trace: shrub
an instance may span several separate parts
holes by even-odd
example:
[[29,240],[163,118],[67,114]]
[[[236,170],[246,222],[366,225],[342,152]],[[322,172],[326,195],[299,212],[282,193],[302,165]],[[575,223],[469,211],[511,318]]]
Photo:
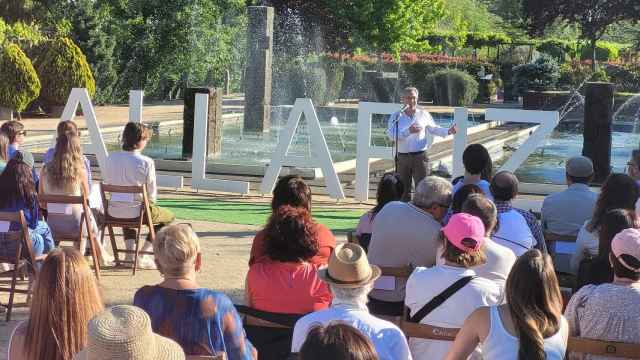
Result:
[[491,80],[482,80],[482,78],[479,82],[479,89],[477,101],[481,102],[490,103],[491,97],[497,94],[497,90],[499,81]]
[[318,67],[306,67],[302,73],[304,78],[303,85],[304,93],[295,95],[298,97],[304,97],[311,98],[315,106],[316,105],[325,105],[325,96],[327,92],[327,77],[324,70]]
[[[603,41],[598,41],[596,45],[596,61],[613,61],[618,59],[620,55],[621,44]],[[588,60],[592,58],[593,51],[590,44],[583,44],[580,48],[581,60]]]
[[563,63],[567,57],[575,54],[576,43],[568,41],[556,39],[547,39],[540,42],[535,48],[540,52],[549,55],[556,59],[559,63]]
[[0,105],[21,112],[34,100],[38,97],[41,89],[41,85],[36,72],[30,60],[18,46],[14,44],[9,44],[0,48]]
[[52,105],[63,105],[65,102],[72,88],[87,88],[90,96],[94,95],[96,90],[95,81],[90,67],[84,55],[78,46],[73,43],[73,41],[67,38],[58,38],[43,43],[40,53],[36,60],[36,67],[38,75],[42,83],[42,89],[41,97],[45,104]]
[[598,67],[596,71],[591,74],[591,79],[590,77],[589,81],[596,82],[609,82],[609,77],[605,71],[602,67]]
[[478,93],[478,82],[470,75],[462,71],[451,69],[437,71],[437,72],[426,77],[425,82],[426,86],[423,98],[427,99],[431,97],[436,105],[455,106],[463,106],[472,104]]
[[619,65],[606,65],[605,70],[611,81],[617,85],[617,90],[623,92],[631,92],[636,93],[640,92],[640,64]]
[[560,67],[560,74],[559,79],[557,84],[558,88],[567,90],[572,89],[576,89],[582,86],[586,81],[590,79],[592,72],[591,65],[584,64],[577,61],[572,62],[563,64]]
[[556,61],[551,57],[547,55],[542,55],[532,63],[524,64],[516,66],[513,70],[513,85],[516,94],[521,95],[530,90],[540,91],[553,89],[555,87],[560,76],[560,70]]
[[341,91],[345,72],[343,64],[337,61],[329,59],[323,59],[322,64],[324,70],[326,75],[326,91],[323,102],[326,103],[332,102],[339,98]]

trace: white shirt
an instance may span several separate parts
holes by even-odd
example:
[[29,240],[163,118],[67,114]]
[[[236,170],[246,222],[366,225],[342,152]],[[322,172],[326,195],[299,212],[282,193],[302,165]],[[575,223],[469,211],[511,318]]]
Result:
[[598,231],[591,232],[587,230],[587,225],[590,221],[588,219],[580,229],[576,241],[576,247],[575,252],[571,255],[570,266],[571,273],[577,274],[580,263],[585,257],[586,253],[593,257],[598,255],[599,249]]
[[[155,202],[157,195],[156,174],[154,161],[150,158],[140,153],[140,151],[122,151],[111,153],[108,158],[105,171],[103,175],[105,183],[110,185],[129,186],[139,186],[146,184],[150,202]],[[122,201],[116,200],[111,201],[109,211],[111,215],[124,218],[136,217],[139,213],[140,199],[123,199],[127,197],[123,193]]]
[[[489,309],[490,313],[490,329],[486,339],[481,345],[482,353],[484,359],[499,360],[513,360],[517,359],[520,346],[519,339],[511,334],[505,329],[497,307],[492,305]],[[543,339],[543,345],[547,360],[564,360],[567,346],[567,339],[565,334],[568,334],[568,324],[565,318],[561,317],[560,327],[557,333],[547,338]]]
[[[487,260],[486,263],[472,268],[472,269],[478,276],[492,281],[498,285],[502,291],[505,287],[507,278],[517,258],[513,252],[508,248],[497,243],[490,239],[485,239],[484,252]],[[441,256],[443,252],[443,248],[441,245],[438,250],[437,265],[443,265],[445,261]]]
[[[500,289],[494,282],[477,276],[424,318],[420,323],[447,328],[460,328],[466,319],[473,311],[482,306],[496,305],[502,302],[502,294]],[[407,283],[405,304],[409,307],[412,316],[420,310],[426,303],[463,277],[476,275],[473,270],[464,268],[445,265],[440,265],[429,268],[419,267],[414,270]],[[448,341],[414,339],[408,340],[412,355],[417,360],[438,360],[444,358],[453,342]]]
[[537,241],[532,233],[530,228],[524,216],[515,209],[513,209],[498,214],[498,231],[492,235],[492,240],[501,245],[512,250],[515,255],[519,256],[531,249],[537,244]]
[[394,324],[371,315],[366,308],[359,308],[354,306],[343,304],[333,305],[327,309],[311,313],[298,320],[295,325],[292,341],[292,352],[298,353],[303,344],[310,329],[318,325],[326,326],[328,324],[334,322],[345,323],[357,329],[372,341],[380,360],[410,360],[412,359],[405,336],[399,328]]
[[[437,126],[432,117],[428,111],[417,108],[413,117],[409,117],[405,112],[397,112],[392,114],[389,118],[388,123],[387,136],[391,141],[395,141],[396,137],[396,126],[395,121],[398,117],[398,153],[408,153],[428,150],[434,141],[433,136],[447,137],[448,133],[448,129]],[[422,127],[422,131],[413,134],[408,130],[414,123]]]

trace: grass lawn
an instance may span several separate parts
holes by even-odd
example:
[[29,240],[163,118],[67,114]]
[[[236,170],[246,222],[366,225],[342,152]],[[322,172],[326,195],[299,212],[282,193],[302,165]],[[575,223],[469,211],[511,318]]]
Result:
[[[235,202],[206,199],[159,199],[158,205],[168,208],[175,214],[178,219],[189,220],[196,220],[235,224],[258,225],[264,225],[271,212],[269,204],[265,203],[255,203]],[[325,225],[334,232],[347,232],[355,229],[360,217],[365,211],[359,210],[342,210],[322,208],[313,208],[313,216],[315,220]]]

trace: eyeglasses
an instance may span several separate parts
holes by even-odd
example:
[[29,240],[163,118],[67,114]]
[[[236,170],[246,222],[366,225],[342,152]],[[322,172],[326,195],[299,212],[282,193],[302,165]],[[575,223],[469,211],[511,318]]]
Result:
[[21,130],[23,131],[18,131],[17,134],[18,135],[26,136],[27,135],[27,131],[25,130]]

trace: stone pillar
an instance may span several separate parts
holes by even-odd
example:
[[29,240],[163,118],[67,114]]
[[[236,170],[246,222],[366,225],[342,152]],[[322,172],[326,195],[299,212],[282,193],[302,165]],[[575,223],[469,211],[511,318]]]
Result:
[[13,113],[12,109],[0,106],[0,121],[9,121],[13,120]]
[[247,6],[248,16],[247,62],[245,83],[244,130],[264,132],[270,130],[270,113],[272,82],[273,31],[274,11],[273,7],[259,6]]
[[223,93],[221,88],[186,88],[184,94],[183,126],[182,157],[185,159],[191,159],[193,150],[194,119],[195,107],[195,95],[199,93],[207,94],[209,99],[208,104],[208,116],[207,121],[208,125],[207,142],[207,157],[220,155],[222,141],[222,130],[223,126],[222,113],[222,103]]
[[582,154],[592,160],[594,165],[594,181],[598,183],[602,183],[610,173],[611,169],[612,118],[613,114],[614,94],[614,85],[610,83],[587,83],[585,89],[584,131],[583,134],[583,147]]

